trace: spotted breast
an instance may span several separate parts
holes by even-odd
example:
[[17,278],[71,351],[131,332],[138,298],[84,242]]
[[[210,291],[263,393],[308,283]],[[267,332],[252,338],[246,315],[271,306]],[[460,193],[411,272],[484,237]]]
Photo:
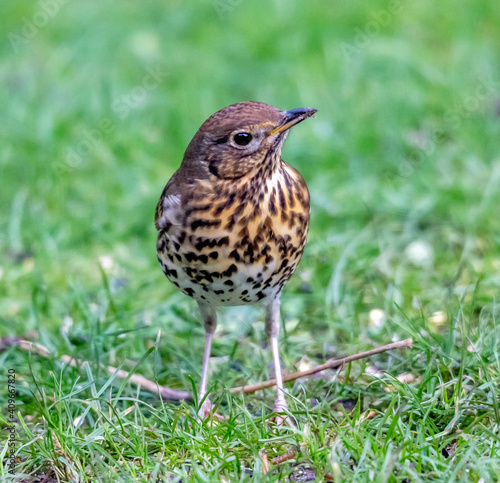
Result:
[[215,184],[209,180],[194,180],[185,184],[181,193],[168,194],[168,186],[158,205],[156,223],[159,233],[157,243],[158,259],[165,274],[171,282],[186,294],[198,301],[204,301],[214,305],[231,305],[254,304],[278,294],[293,273],[304,250],[309,222],[309,195],[305,182],[296,170],[284,162],[274,153],[275,160],[268,160],[269,166],[235,180],[219,180]]

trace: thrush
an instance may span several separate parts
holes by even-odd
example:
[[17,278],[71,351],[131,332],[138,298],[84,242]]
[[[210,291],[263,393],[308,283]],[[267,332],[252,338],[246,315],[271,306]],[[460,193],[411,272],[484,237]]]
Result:
[[[310,215],[310,198],[306,183],[298,171],[281,159],[282,147],[290,128],[314,114],[316,109],[302,108],[283,111],[265,103],[252,101],[233,104],[215,113],[204,122],[187,147],[181,165],[164,188],[156,209],[155,224],[158,231],[157,248],[158,260],[165,275],[175,286],[198,303],[205,327],[206,337],[198,401],[202,401],[207,392],[208,366],[213,336],[217,322],[216,308],[220,306],[261,305],[265,308],[265,330],[270,342],[274,365],[277,390],[274,412],[281,413],[287,409],[281,371],[278,340],[280,325],[280,298],[283,288],[296,269],[305,247]],[[203,417],[210,413],[210,402],[207,397],[198,414]]]

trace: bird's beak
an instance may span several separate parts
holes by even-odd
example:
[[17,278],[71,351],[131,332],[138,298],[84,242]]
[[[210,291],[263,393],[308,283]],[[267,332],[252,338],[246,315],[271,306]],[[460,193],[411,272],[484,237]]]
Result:
[[270,136],[286,131],[295,125],[310,117],[318,111],[313,108],[299,108],[286,111],[282,111],[284,118],[283,123],[276,127],[270,132]]

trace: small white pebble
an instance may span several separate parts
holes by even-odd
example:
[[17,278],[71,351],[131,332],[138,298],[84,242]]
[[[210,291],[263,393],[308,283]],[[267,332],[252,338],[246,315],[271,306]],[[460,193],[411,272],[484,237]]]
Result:
[[63,319],[63,323],[60,330],[62,334],[68,334],[69,331],[73,325],[73,319],[69,316],[65,316]]
[[476,345],[477,344],[469,344],[467,347],[467,351],[472,353],[476,353],[480,351]]
[[296,366],[298,371],[300,372],[304,371],[309,370],[312,366],[311,362],[303,358],[296,364]]
[[140,58],[149,60],[154,59],[160,57],[161,51],[161,43],[159,38],[157,35],[144,30],[134,32],[130,39],[130,44],[133,51]]
[[312,270],[306,269],[305,269],[300,272],[300,277],[303,282],[309,283],[312,279],[313,274]]
[[373,410],[367,410],[361,415],[360,420],[361,422],[367,419],[370,420],[374,418],[377,414],[377,412]]
[[405,248],[405,253],[411,263],[418,266],[423,266],[427,265],[431,263],[433,258],[433,249],[431,245],[426,242],[422,240],[417,240],[411,243]]
[[383,374],[376,366],[370,365],[366,367],[365,371],[366,373],[375,377],[382,377]]
[[384,310],[380,309],[372,309],[369,313],[369,326],[378,328],[382,327],[385,323],[386,319],[386,315]]
[[111,256],[107,255],[100,255],[98,259],[101,266],[103,270],[109,270],[113,267],[114,263],[114,262]]
[[429,324],[437,326],[441,326],[447,322],[447,316],[446,312],[442,311],[435,311],[429,318]]
[[73,426],[76,428],[80,427],[83,423],[85,419],[86,418],[82,415],[80,415],[75,418],[73,422]]
[[397,376],[397,380],[402,383],[406,383],[408,384],[414,382],[415,382],[416,379],[414,375],[410,373],[402,373]]

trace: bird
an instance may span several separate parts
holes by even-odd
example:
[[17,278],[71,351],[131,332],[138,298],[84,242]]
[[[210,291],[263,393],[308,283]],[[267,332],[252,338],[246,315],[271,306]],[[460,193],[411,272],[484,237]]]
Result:
[[166,277],[181,291],[197,301],[205,330],[205,344],[198,400],[201,404],[198,413],[200,420],[210,416],[212,406],[207,396],[208,367],[213,337],[217,324],[217,308],[222,306],[261,305],[265,310],[265,332],[270,342],[276,381],[276,398],[272,413],[285,414],[280,421],[293,425],[288,416],[279,353],[280,301],[283,288],[296,269],[305,248],[310,218],[310,196],[306,183],[298,171],[280,158],[283,144],[291,128],[318,112],[312,108],[281,110],[263,102],[246,101],[230,105],[216,112],[203,123],[187,147],[180,166],[167,183],[156,206],[155,223],[158,234],[156,247],[158,261]]

